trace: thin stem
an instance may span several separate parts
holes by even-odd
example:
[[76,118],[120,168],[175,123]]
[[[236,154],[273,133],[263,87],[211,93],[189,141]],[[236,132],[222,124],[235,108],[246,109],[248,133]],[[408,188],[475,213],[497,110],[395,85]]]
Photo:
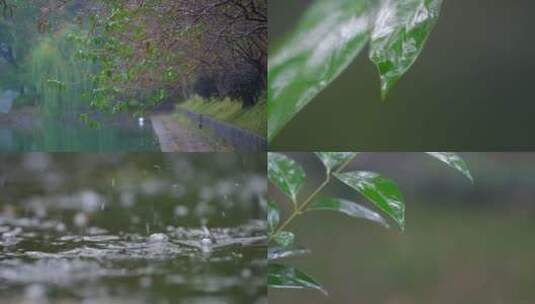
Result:
[[[331,176],[331,172],[327,171],[325,179],[303,202],[302,204],[298,204],[294,202],[294,206],[299,206],[295,208],[288,218],[282,223],[268,239],[268,243],[270,243],[275,235],[281,232],[288,225],[292,222],[294,218],[303,213],[316,196],[318,194],[329,184]],[[355,157],[355,155],[344,162],[338,169],[334,171],[334,174],[340,173]]]
[[283,230],[295,217],[302,213],[304,209],[303,206],[306,206],[315,196],[318,193],[329,183],[330,179],[330,175],[327,175],[326,179],[325,179],[319,187],[306,199],[304,203],[295,208],[288,218],[284,221],[268,239],[268,243],[272,240],[273,236],[277,234]]

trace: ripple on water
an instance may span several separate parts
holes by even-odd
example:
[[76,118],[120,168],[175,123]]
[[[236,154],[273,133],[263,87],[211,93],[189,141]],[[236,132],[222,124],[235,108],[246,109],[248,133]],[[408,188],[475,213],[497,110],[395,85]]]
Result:
[[[232,228],[200,228],[196,229],[168,226],[165,232],[154,233],[147,236],[137,233],[112,233],[99,227],[88,227],[75,234],[76,230],[61,232],[56,228],[62,222],[28,218],[0,218],[0,245],[4,248],[0,253],[0,291],[22,288],[21,292],[14,294],[13,301],[23,303],[60,294],[66,297],[99,299],[103,302],[115,302],[124,301],[132,303],[149,301],[146,297],[152,293],[141,293],[141,290],[151,290],[153,285],[166,289],[171,294],[180,292],[180,303],[232,303],[233,298],[250,298],[251,293],[261,293],[265,291],[264,230],[262,221]],[[244,293],[238,296],[235,291],[241,289]],[[111,295],[121,295],[117,300]],[[16,299],[22,295],[23,299]]]
[[[267,267],[265,241],[266,180],[264,159],[254,160],[244,156],[232,156],[224,154],[189,157],[178,155],[87,155],[58,157],[54,154],[33,154],[6,157],[1,165],[0,184],[0,303],[204,303],[260,304],[267,303],[265,277]],[[240,225],[252,218],[262,219]]]

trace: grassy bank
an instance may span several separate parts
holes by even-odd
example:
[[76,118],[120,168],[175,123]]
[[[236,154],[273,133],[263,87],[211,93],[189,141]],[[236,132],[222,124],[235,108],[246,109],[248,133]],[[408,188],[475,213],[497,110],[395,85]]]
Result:
[[222,99],[214,99],[206,100],[200,97],[193,97],[178,106],[192,111],[206,115],[215,119],[229,123],[238,127],[255,133],[265,137],[267,131],[266,114],[266,105],[265,98],[258,102],[254,107],[243,109],[241,102],[232,100],[228,98]]

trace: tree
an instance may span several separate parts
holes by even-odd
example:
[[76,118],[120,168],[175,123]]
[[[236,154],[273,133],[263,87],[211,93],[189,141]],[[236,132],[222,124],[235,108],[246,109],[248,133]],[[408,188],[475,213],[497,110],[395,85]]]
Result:
[[110,108],[116,110],[132,107],[150,107],[171,96],[187,98],[196,93],[199,87],[215,87],[212,96],[240,98],[245,106],[253,105],[266,88],[267,54],[267,0],[143,0],[84,1],[72,0],[33,0],[24,2],[13,0],[5,0],[6,5],[19,9],[23,2],[39,10],[34,19],[39,33],[56,32],[58,16],[70,16],[72,22],[80,25],[78,33],[72,33],[71,37],[78,49],[77,55],[80,59],[95,62],[100,68],[92,77],[97,88],[91,92],[91,104],[100,109]]

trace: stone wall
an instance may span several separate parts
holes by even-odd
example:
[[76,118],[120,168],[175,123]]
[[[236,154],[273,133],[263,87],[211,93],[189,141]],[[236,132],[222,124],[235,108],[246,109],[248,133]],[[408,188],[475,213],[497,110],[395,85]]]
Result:
[[184,109],[176,109],[189,118],[196,127],[209,130],[216,136],[235,148],[237,151],[248,152],[258,152],[267,150],[267,142],[265,138],[248,131],[236,127],[224,122],[218,121],[207,116]]

